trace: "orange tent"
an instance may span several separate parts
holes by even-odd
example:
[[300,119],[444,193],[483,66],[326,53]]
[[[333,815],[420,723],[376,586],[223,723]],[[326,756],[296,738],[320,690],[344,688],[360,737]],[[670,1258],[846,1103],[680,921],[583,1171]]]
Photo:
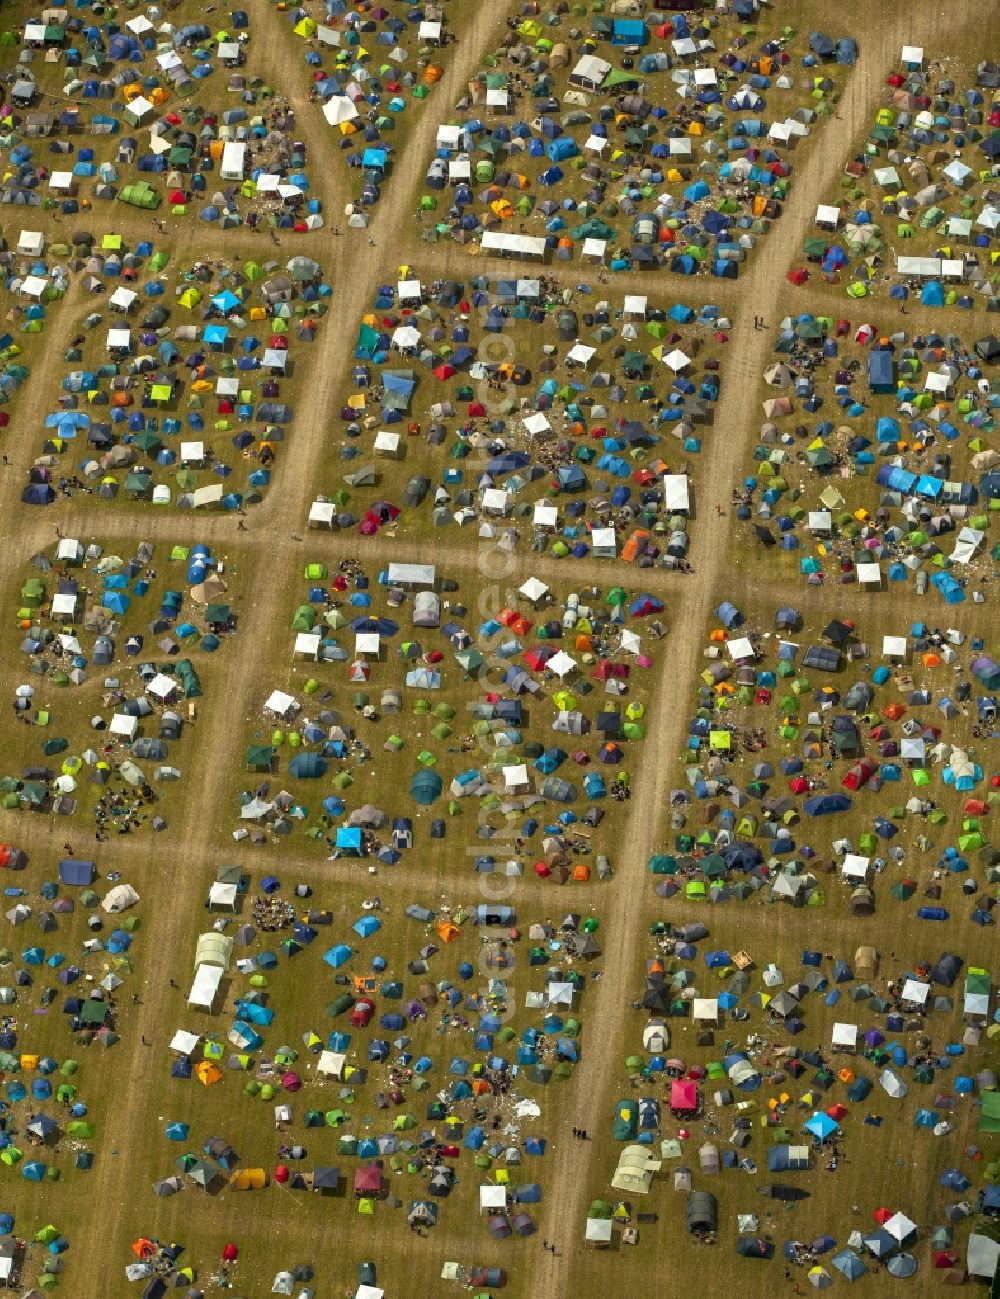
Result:
[[132,1250],[139,1259],[144,1261],[154,1257],[157,1251],[156,1245],[148,1238],[139,1238],[132,1243]]
[[457,940],[460,936],[461,932],[456,924],[452,920],[445,918],[437,920],[436,929],[437,935],[443,942],[447,944]]
[[195,1073],[201,1083],[206,1087],[221,1082],[223,1075],[216,1065],[210,1061],[201,1061],[195,1067]]
[[589,880],[590,876],[590,867],[584,863],[580,862],[574,865],[572,872],[572,879],[576,882],[585,882]]

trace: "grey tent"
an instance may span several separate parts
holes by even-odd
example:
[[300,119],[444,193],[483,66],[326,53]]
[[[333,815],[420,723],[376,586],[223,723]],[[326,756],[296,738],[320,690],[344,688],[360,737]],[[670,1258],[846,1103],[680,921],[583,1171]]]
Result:
[[686,1223],[688,1232],[694,1234],[716,1233],[718,1226],[718,1207],[716,1198],[713,1194],[703,1191],[694,1191],[688,1195],[685,1210]]
[[930,972],[930,981],[946,987],[952,987],[963,965],[962,958],[946,952],[942,954]]
[[826,672],[835,672],[839,670],[841,657],[839,651],[834,648],[814,645],[807,649],[803,659],[803,667]]

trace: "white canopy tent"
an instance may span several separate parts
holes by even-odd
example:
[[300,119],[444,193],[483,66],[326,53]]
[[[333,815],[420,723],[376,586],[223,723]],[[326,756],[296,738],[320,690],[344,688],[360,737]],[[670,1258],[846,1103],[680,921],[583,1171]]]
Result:
[[843,1050],[852,1051],[856,1050],[859,1030],[856,1024],[836,1022],[833,1027],[831,1039],[832,1045],[835,1050]]
[[198,967],[187,999],[187,1003],[189,1007],[211,1011],[225,972],[220,966],[204,964]]

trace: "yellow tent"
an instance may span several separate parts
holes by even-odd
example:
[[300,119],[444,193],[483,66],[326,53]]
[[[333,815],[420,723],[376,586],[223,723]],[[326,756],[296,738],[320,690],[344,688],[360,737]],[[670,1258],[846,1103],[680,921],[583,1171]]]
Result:
[[242,1191],[263,1189],[267,1182],[266,1174],[263,1168],[245,1168],[235,1171],[231,1176],[228,1183],[228,1189],[234,1191]]
[[211,1062],[203,1060],[195,1066],[195,1073],[200,1082],[206,1087],[221,1082],[223,1075],[217,1066]]
[[317,24],[311,17],[305,16],[295,25],[294,30],[295,34],[305,39],[311,38],[315,33],[317,29]]

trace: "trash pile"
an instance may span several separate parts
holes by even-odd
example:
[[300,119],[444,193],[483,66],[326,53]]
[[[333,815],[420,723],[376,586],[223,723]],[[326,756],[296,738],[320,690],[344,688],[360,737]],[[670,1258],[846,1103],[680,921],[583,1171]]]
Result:
[[820,121],[833,113],[844,68],[856,59],[855,41],[812,32],[807,39],[787,26],[763,41],[737,12],[696,15],[656,12],[643,17],[637,4],[623,17],[596,11],[581,23],[559,12],[508,20],[509,36],[473,77],[455,118],[440,126],[417,219],[434,222],[424,235],[525,257],[553,250],[557,258],[583,257],[617,271],[666,269],[678,274],[736,278],[742,263],[781,212],[797,156]]
[[252,69],[248,11],[234,8],[218,16],[225,25],[214,30],[204,21],[204,7],[182,2],[171,7],[169,20],[158,5],[119,21],[49,9],[3,37],[6,45],[21,45],[16,75],[10,81],[0,148],[7,162],[2,202],[41,209],[56,219],[86,212],[111,199],[145,212],[192,216],[225,230],[240,225],[305,233],[322,227],[321,201],[311,197],[305,144],[296,138],[295,110]]
[[973,340],[950,333],[915,334],[805,314],[780,322],[774,360],[763,375],[771,394],[763,402],[764,421],[749,474],[733,492],[732,504],[766,563],[790,559],[810,586],[836,580],[869,591],[912,582],[919,595],[932,585],[948,604],[986,600],[997,554],[989,541],[994,504],[1000,499],[1000,454],[995,447],[1000,394],[1000,342],[990,333]]
[[[92,811],[97,840],[146,828],[166,829],[163,806],[170,785],[183,777],[178,761],[202,692],[199,664],[235,634],[238,621],[224,570],[235,576],[235,567],[213,560],[208,545],[173,546],[165,573],[154,565],[154,547],[144,541],[128,561],[96,544],[63,537],[52,554],[38,553],[31,560],[32,573],[21,585],[17,615],[21,653],[27,657],[26,678],[14,688],[12,704],[15,723],[4,754],[8,774],[0,778],[0,806],[48,812],[67,817]],[[78,733],[90,707],[89,734]]]
[[[474,1213],[466,1185],[479,1182],[478,1208],[493,1239],[532,1235],[531,1206],[541,1202],[546,1143],[545,1095],[550,1081],[569,1079],[581,1057],[581,1009],[589,983],[599,977],[598,918],[572,913],[519,926],[514,909],[503,905],[408,907],[393,916],[377,897],[365,901],[356,920],[324,908],[307,885],[295,886],[295,905],[279,936],[265,938],[255,921],[258,891],[239,866],[221,867],[207,904],[220,918],[198,940],[188,1007],[227,1017],[230,1028],[174,1033],[171,1077],[212,1087],[237,1085],[267,1120],[252,1128],[247,1152],[239,1155],[224,1137],[213,1137],[175,1162],[178,1171],[154,1186],[157,1195],[214,1189],[307,1191],[334,1195],[346,1181],[351,1210],[379,1218],[389,1209],[404,1209],[410,1229],[424,1235],[456,1204],[444,1204],[462,1182],[457,1202]],[[308,968],[318,989],[327,988],[327,1029],[316,1023],[316,1000],[283,1011],[283,988]],[[169,1121],[166,1139],[190,1144],[191,1123]],[[281,897],[281,881],[268,875],[257,886],[265,900]],[[234,980],[233,1007],[219,1005],[219,983],[227,974]],[[519,991],[508,981],[517,965]],[[191,1099],[199,1110],[201,1087]]]
[[332,293],[317,262],[299,255],[285,262],[248,260],[239,268],[221,259],[205,258],[186,266],[171,266],[169,254],[142,241],[129,253],[120,235],[105,235],[98,241],[86,230],[73,234],[75,253],[69,267],[81,273],[94,300],[64,356],[61,390],[45,420],[46,436],[21,497],[26,504],[45,505],[80,492],[108,502],[123,493],[127,499],[192,509],[216,507],[235,512],[260,501],[270,483],[272,469],[295,414],[289,391],[301,352],[313,342]]
[[1000,131],[1000,68],[987,59],[974,68],[957,60],[927,57],[921,47],[905,46],[898,67],[888,75],[882,103],[862,150],[848,162],[838,193],[817,208],[815,224],[823,232],[805,241],[806,266],[793,273],[793,283],[804,283],[808,266],[817,268],[829,283],[842,284],[852,299],[880,291],[901,302],[916,294],[923,306],[949,306],[970,309],[998,296],[998,232],[1000,228]]
[[[657,307],[641,294],[614,301],[593,297],[588,284],[560,292],[546,277],[422,283],[405,265],[396,284],[383,284],[358,330],[352,388],[341,400],[343,473],[313,503],[308,525],[375,533],[388,526],[403,536],[420,526],[413,511],[429,512],[434,528],[475,526],[507,551],[528,540],[532,550],[577,558],[590,555],[680,568],[688,550],[687,523],[692,507],[689,476],[697,480],[697,457],[709,436],[721,386],[720,355],[729,339],[730,320],[715,305]],[[419,466],[406,466],[419,453]]]
[[[630,599],[622,587],[569,593],[561,600],[538,578],[527,579],[510,603],[479,625],[467,615],[479,602],[429,565],[394,564],[374,582],[359,573],[350,580],[314,561],[305,568],[305,587],[292,617],[289,658],[295,665],[264,698],[261,719],[246,750],[246,767],[256,782],[240,792],[236,840],[262,844],[293,834],[296,826],[333,856],[392,866],[435,839],[437,856],[452,853],[451,839],[462,838],[478,873],[536,874],[555,883],[610,877],[617,820],[608,805],[630,799],[632,767],[645,736],[650,670],[666,632],[664,604],[647,593]],[[506,665],[484,685],[479,680],[488,659]]]

